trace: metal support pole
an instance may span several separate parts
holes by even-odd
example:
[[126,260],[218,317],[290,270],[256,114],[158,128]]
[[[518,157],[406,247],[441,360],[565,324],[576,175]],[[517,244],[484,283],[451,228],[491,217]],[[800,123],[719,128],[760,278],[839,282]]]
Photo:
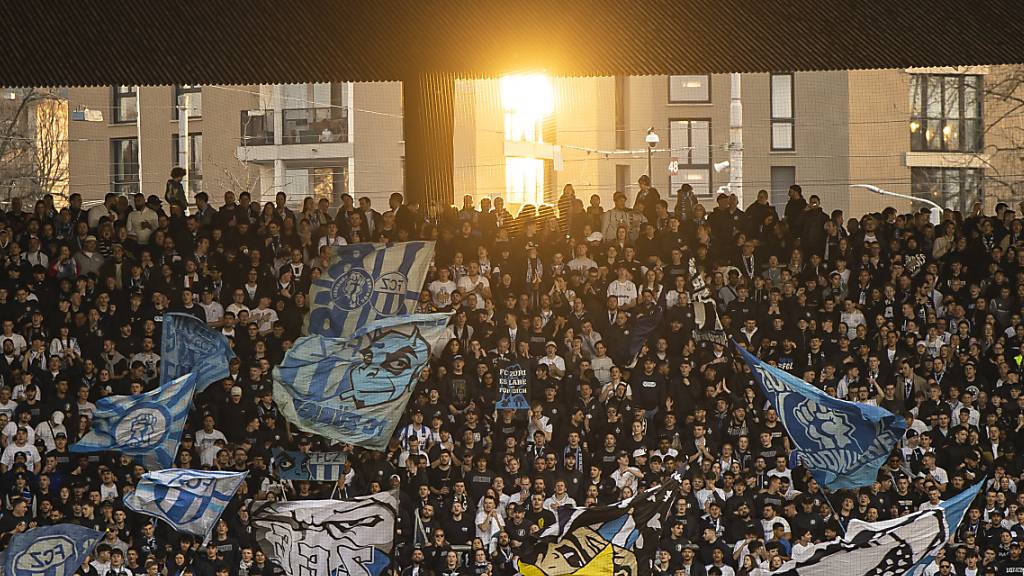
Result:
[[741,93],[741,75],[734,72],[731,77],[730,126],[730,138],[729,151],[730,173],[729,186],[730,192],[736,195],[738,206],[741,210],[744,206],[743,185],[743,115]]
[[178,165],[186,170],[186,176],[182,182],[185,195],[186,205],[191,205],[189,184],[189,180],[191,176],[191,164],[190,160],[191,156],[189,127],[190,93],[184,93],[181,97],[181,102],[178,106],[179,136]]

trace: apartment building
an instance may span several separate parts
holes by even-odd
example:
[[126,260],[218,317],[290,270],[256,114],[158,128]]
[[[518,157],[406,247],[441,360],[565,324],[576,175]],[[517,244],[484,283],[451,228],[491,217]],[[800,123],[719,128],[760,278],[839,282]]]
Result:
[[[103,120],[70,123],[70,188],[88,200],[102,198],[107,192],[161,194],[172,166],[187,165],[189,194],[204,190],[214,199],[220,199],[225,191],[249,191],[255,199],[271,201],[279,190],[287,194],[292,205],[300,205],[306,196],[325,197],[337,205],[342,193],[372,196],[375,205],[384,206],[388,194],[404,189],[401,88],[399,83],[266,85],[262,86],[208,86],[142,87],[126,86],[70,89],[69,94],[71,109],[101,111]],[[181,114],[188,104],[188,160],[184,159]]]
[[[871,184],[893,192],[931,200],[944,207],[965,210],[980,198],[988,204],[1019,199],[1024,125],[1020,120],[1017,85],[1024,73],[1011,66],[758,74],[741,74],[739,96],[742,107],[742,189],[743,204],[753,202],[759,189],[769,190],[772,203],[784,205],[789,184],[800,183],[806,194],[821,195],[825,207],[856,215],[890,204],[906,210],[912,203],[854,188],[850,184]],[[653,185],[671,200],[682,183],[689,183],[709,207],[720,188],[730,184],[733,154],[730,111],[734,89],[729,75],[550,79],[551,106],[534,105],[544,129],[530,152],[507,127],[516,113],[500,80],[460,82],[457,88],[456,123],[456,197],[506,195],[512,203],[552,203],[564,184],[572,183],[579,196],[599,195],[607,206],[615,189],[635,194],[637,177],[648,173],[648,148]],[[523,154],[543,163],[545,168],[526,194],[521,193]],[[659,142],[651,148],[646,139],[653,131]]]

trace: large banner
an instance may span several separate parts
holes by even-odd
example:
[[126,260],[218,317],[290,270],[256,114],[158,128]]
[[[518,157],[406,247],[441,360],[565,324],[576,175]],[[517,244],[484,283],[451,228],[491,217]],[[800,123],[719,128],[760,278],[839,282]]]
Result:
[[526,369],[522,368],[517,362],[499,369],[498,387],[501,397],[496,404],[496,409],[509,409],[519,411],[529,410],[529,404],[527,399],[529,376]]
[[659,544],[664,522],[676,498],[678,483],[677,479],[671,479],[665,484],[648,489],[626,500],[611,505],[586,508],[563,507],[556,510],[557,522],[542,532],[534,554],[519,560],[518,568],[523,576],[558,576],[580,574],[599,576],[626,575],[639,576],[650,574],[653,558]]
[[380,319],[370,323],[348,338],[329,338],[316,335],[299,338],[273,372],[275,400],[286,418],[300,429],[340,442],[353,444],[376,450],[385,449],[401,418],[420,372],[429,361],[431,348],[441,336],[449,318],[449,314],[425,314]]
[[780,418],[795,447],[790,455],[792,467],[801,462],[822,486],[831,491],[872,485],[880,467],[906,432],[906,420],[881,407],[851,402],[835,398],[785,371],[761,361],[737,344],[738,350]]
[[244,480],[247,472],[206,471],[187,469],[168,469],[144,474],[133,492],[124,495],[123,502],[131,510],[162,519],[179,532],[186,532],[202,537],[210,534],[224,510]]
[[323,576],[336,575],[359,576],[381,576],[390,564],[398,502],[397,490],[344,501],[331,500],[274,502],[258,502],[253,505],[251,519],[257,542],[272,562],[281,568],[286,576]]
[[173,465],[196,386],[196,375],[191,373],[169,382],[164,383],[157,389],[144,394],[131,396],[110,396],[97,400],[90,431],[79,441],[70,447],[70,452],[77,453],[116,451],[140,458],[145,467],[151,469],[167,468]]
[[336,482],[344,475],[344,465],[347,460],[347,454],[340,452],[315,452],[287,451],[276,448],[273,453],[275,468],[279,477],[284,480]]
[[839,539],[815,545],[808,556],[799,561],[791,560],[775,571],[759,570],[754,573],[758,576],[832,576],[839,574],[850,576],[901,576],[919,573],[946,543],[950,535],[955,533],[963,517],[964,512],[977,495],[983,481],[959,495],[941,503],[938,508],[921,511],[887,521],[870,523],[855,519],[850,521],[845,536]]
[[14,534],[6,550],[0,553],[0,574],[7,576],[72,576],[103,537],[104,533],[74,524],[59,524],[40,527]]
[[434,253],[435,245],[434,241],[413,241],[386,246],[381,244],[363,243],[333,247],[327,269],[311,285],[309,292],[310,311],[306,319],[306,334],[336,338],[355,333],[359,327],[378,319],[413,313]]
[[224,335],[211,329],[204,323],[192,315],[181,313],[164,313],[162,330],[160,362],[160,383],[165,383],[191,372],[195,373],[197,378],[197,392],[203,392],[210,384],[229,377],[228,362],[236,356]]

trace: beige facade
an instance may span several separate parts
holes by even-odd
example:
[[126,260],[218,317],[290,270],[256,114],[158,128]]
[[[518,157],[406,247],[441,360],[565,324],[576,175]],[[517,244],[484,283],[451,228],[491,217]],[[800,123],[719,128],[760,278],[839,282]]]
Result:
[[[970,206],[981,190],[987,203],[1018,200],[1023,180],[1024,123],[1016,99],[1023,74],[1017,67],[820,72],[741,75],[743,204],[751,203],[761,188],[782,208],[789,183],[800,183],[806,195],[819,194],[826,210],[839,209],[851,217],[889,205],[908,210],[911,202],[850,188],[850,184],[871,184],[899,194],[924,196],[949,207]],[[526,79],[517,97],[532,100],[528,106],[511,103],[504,79],[456,81],[454,146],[455,199],[504,196],[514,208],[524,203],[552,203],[568,182],[584,200],[596,193],[607,206],[615,189],[634,196],[639,176],[648,172],[648,130],[660,137],[651,154],[653,184],[670,200],[681,183],[691,181],[709,207],[722,186],[729,185],[733,168],[721,165],[735,159],[730,122],[732,87],[730,75]],[[404,190],[404,145],[401,84],[395,83],[201,87],[202,114],[190,120],[189,133],[202,135],[202,188],[217,200],[227,190],[248,190],[265,201],[284,190],[295,205],[307,196],[327,197],[336,205],[341,193],[371,197],[374,207],[385,207],[389,193]],[[70,122],[70,188],[91,200],[117,189],[115,142],[138,137],[136,122],[117,122],[112,88],[70,89],[70,108],[103,110],[104,122]],[[170,87],[143,87],[137,97],[142,109],[142,186],[145,194],[161,194],[168,172],[177,162],[172,150],[180,127],[174,118],[175,90]],[[975,130],[983,131],[975,146],[963,145]],[[672,161],[679,169],[674,176],[668,171]],[[969,103],[975,91],[982,104]]]
[[[1020,97],[1017,84],[1024,81],[1024,73],[1016,67],[968,67],[960,68],[795,73],[791,75],[741,74],[743,160],[742,183],[744,205],[753,201],[759,189],[769,190],[773,202],[783,207],[789,182],[800,183],[806,195],[818,194],[827,210],[839,209],[852,217],[890,205],[902,210],[910,209],[912,202],[878,195],[849,185],[870,184],[899,194],[923,196],[947,207],[969,207],[978,197],[976,179],[987,206],[999,201],[1019,201],[1023,169],[1020,152],[1024,147],[1024,127],[1016,98],[1001,97],[1000,90]],[[669,174],[669,162],[693,163],[693,141],[679,142],[674,137],[697,125],[710,135],[697,142],[709,152],[702,154],[704,202],[710,206],[720,187],[729,184],[731,167],[716,172],[713,166],[730,160],[730,74],[705,77],[648,77],[554,79],[553,145],[560,162],[546,186],[548,203],[569,182],[584,199],[596,193],[607,206],[616,188],[635,195],[637,177],[648,172],[646,133],[652,127],[661,140],[652,153],[653,183],[665,197],[686,180]],[[464,81],[457,85],[456,154],[456,196],[494,197],[505,189],[504,158],[516,145],[505,140],[502,128],[502,100],[498,81]],[[935,132],[928,146],[912,145],[912,76],[927,84],[927,74],[962,90],[944,92],[946,111],[940,114],[953,133]],[[977,111],[984,134],[977,147],[956,145],[958,137],[965,139],[972,107]],[[670,97],[670,85],[680,79],[693,79],[699,102],[680,101],[679,94]],[[979,107],[957,100],[969,98],[959,77],[978,79]],[[772,127],[783,124],[791,125],[791,146],[773,145]],[[784,85],[791,82],[787,95],[777,93],[773,115],[773,78]]]
[[[179,164],[176,141],[180,130],[176,112],[177,102],[174,87],[141,87],[136,93],[134,104],[125,99],[117,100],[111,87],[69,89],[69,101],[72,109],[87,109],[102,112],[102,122],[72,121],[69,128],[70,190],[82,194],[85,200],[99,200],[108,192],[137,190],[162,197],[171,168]],[[241,191],[254,185],[254,173],[235,157],[235,150],[239,141],[239,120],[241,111],[255,106],[259,96],[252,95],[253,87],[202,87],[192,107],[200,113],[189,118],[188,131],[195,144],[193,167],[197,167],[190,182],[194,187],[205,191],[218,203],[226,190]],[[116,150],[124,140],[138,142],[141,136],[142,170],[132,169],[131,159]],[[136,116],[129,111],[133,105],[142,112]],[[120,160],[128,169],[123,171],[116,163]],[[122,122],[118,121],[118,106],[122,109]],[[132,151],[131,145],[124,145],[124,151]],[[136,122],[135,117],[141,117],[141,127]]]

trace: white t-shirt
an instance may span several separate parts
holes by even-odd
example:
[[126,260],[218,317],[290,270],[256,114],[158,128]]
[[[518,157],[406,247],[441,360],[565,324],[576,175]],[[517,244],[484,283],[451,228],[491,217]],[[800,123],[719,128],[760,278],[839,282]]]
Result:
[[36,466],[41,464],[41,458],[39,453],[33,444],[28,442],[23,446],[16,446],[12,441],[7,447],[0,458],[0,464],[3,464],[8,470],[13,465],[16,453],[25,453],[27,457],[26,466],[29,471],[35,470]]
[[215,429],[211,432],[207,432],[202,429],[195,433],[195,445],[201,450],[205,450],[210,447],[213,446],[216,440],[223,440],[226,444],[227,440],[221,431]]
[[207,323],[215,323],[221,320],[224,315],[224,310],[222,305],[219,302],[213,301],[208,304],[200,303],[200,305],[204,310]]
[[19,427],[24,427],[27,431],[27,443],[34,446],[35,440],[35,430],[30,426],[23,426],[15,421],[9,421],[2,430],[2,433],[5,438],[8,445],[13,444],[14,437]]
[[435,306],[439,308],[447,307],[450,303],[450,297],[451,293],[457,290],[458,286],[454,281],[450,280],[444,282],[439,280],[435,280],[429,284],[427,288],[431,295],[431,298]]
[[250,318],[250,322],[256,322],[260,332],[270,332],[274,323],[278,321],[278,316],[276,310],[269,308],[263,309],[257,308],[249,310]]
[[638,295],[636,286],[632,281],[626,280],[614,280],[609,285],[607,291],[607,296],[611,296],[617,299],[620,308],[635,305]]
[[0,403],[0,414],[7,414],[9,423],[13,419],[15,411],[18,405],[12,398],[5,403]]

